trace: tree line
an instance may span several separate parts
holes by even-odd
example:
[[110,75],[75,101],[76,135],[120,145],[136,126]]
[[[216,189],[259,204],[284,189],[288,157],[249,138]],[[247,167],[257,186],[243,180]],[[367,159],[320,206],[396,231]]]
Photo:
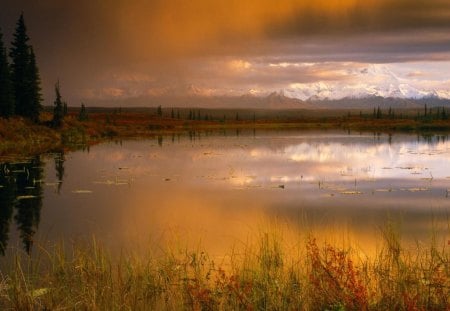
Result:
[[[41,90],[41,81],[39,72],[33,47],[30,42],[23,14],[22,12],[16,24],[9,54],[3,40],[3,35],[0,28],[0,117],[9,118],[13,116],[19,116],[27,118],[38,124],[43,100]],[[62,100],[59,80],[55,85],[55,97],[53,113],[53,117],[49,125],[56,128],[61,127],[64,117],[68,112],[67,103]],[[82,105],[82,114],[81,119],[86,120],[87,114],[84,105]]]
[[27,30],[24,19],[23,12],[17,21],[15,31],[8,54],[6,47],[3,42],[3,36],[0,30],[0,116],[8,118],[15,115],[21,116],[29,119],[35,122],[39,122],[39,116],[42,106],[41,82],[39,72],[33,47],[30,43],[30,39],[27,34]]

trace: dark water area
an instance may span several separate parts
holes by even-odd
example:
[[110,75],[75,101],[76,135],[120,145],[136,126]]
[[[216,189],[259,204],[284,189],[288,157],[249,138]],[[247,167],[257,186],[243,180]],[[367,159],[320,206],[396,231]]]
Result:
[[5,162],[0,164],[0,253],[6,258],[18,248],[29,254],[37,246],[51,246],[61,241],[69,243],[94,237],[112,249],[134,248],[143,243],[163,244],[167,239],[180,238],[201,243],[211,251],[219,253],[236,241],[244,240],[249,233],[259,231],[263,223],[278,222],[289,227],[293,235],[305,230],[338,239],[344,234],[363,247],[376,246],[376,233],[391,220],[397,223],[403,239],[407,241],[425,243],[434,235],[443,240],[449,240],[450,182],[450,143],[447,135],[366,134],[339,132],[251,131],[196,132],[180,135],[161,136],[146,140],[132,140],[106,143],[83,150],[66,153],[62,151],[36,156],[20,162]]

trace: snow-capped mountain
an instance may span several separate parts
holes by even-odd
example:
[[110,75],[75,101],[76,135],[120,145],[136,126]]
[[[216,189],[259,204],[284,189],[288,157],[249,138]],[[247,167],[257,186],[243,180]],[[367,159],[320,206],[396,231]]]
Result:
[[352,78],[352,84],[345,80],[337,82],[333,81],[329,82],[322,81],[313,83],[298,83],[292,84],[287,88],[283,89],[284,94],[289,97],[304,100],[336,100],[344,98],[356,98],[375,97],[411,99],[420,99],[428,97],[433,97],[450,99],[450,92],[446,91],[441,91],[420,89],[408,83],[409,81],[398,76],[390,70],[387,66],[381,65],[371,65],[367,67],[359,70],[353,69],[347,72],[348,76]]

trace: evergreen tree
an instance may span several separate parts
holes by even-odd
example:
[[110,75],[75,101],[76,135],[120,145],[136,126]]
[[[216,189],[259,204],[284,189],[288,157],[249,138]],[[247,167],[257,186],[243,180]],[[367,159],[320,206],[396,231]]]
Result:
[[55,95],[56,97],[54,103],[53,118],[52,123],[53,127],[57,128],[61,127],[62,123],[64,117],[63,104],[60,92],[60,88],[59,81],[55,84]]
[[7,58],[6,50],[3,43],[2,37],[2,33],[0,31],[0,117],[5,117],[7,118],[14,114],[14,100],[11,79],[10,70]]
[[39,115],[42,100],[40,92],[41,91],[39,74],[33,49],[28,43],[29,39],[26,30],[23,14],[21,14],[16,26],[10,54],[12,61],[11,70],[12,68],[12,78],[15,100],[15,112],[19,115],[29,118],[36,122],[39,120]]
[[442,109],[441,116],[442,120],[446,120],[448,119],[448,115],[446,110],[443,106]]
[[378,107],[377,110],[376,117],[377,119],[381,119],[382,115],[382,113],[380,107]]
[[85,106],[82,102],[81,107],[78,118],[79,121],[87,121],[88,119],[88,114]]
[[28,89],[30,93],[30,97],[29,118],[35,122],[39,122],[39,115],[42,108],[41,104],[42,100],[41,89],[41,85],[40,87],[41,82],[38,68],[36,62],[35,55],[34,51],[32,47],[30,47],[30,62],[28,66]]
[[28,80],[27,76],[28,66],[30,59],[28,42],[29,38],[26,33],[26,27],[24,21],[23,15],[22,13],[16,25],[16,30],[14,34],[14,38],[10,54],[12,61],[11,70],[12,68],[12,77],[15,99],[15,109],[16,113],[23,116],[26,115],[29,102],[27,97],[29,92],[25,92],[27,85],[26,81]]
[[68,106],[66,102],[64,102],[63,105],[63,116],[65,117],[68,113]]
[[162,117],[162,108],[163,107],[159,106],[157,108],[157,115],[160,117]]
[[171,114],[171,118],[174,119],[175,117],[174,109],[172,107]]

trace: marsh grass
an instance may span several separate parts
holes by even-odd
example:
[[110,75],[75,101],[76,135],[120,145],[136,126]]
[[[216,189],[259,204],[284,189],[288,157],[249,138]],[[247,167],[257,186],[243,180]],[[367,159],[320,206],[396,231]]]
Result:
[[397,310],[449,310],[450,304],[449,241],[439,242],[434,238],[425,246],[418,243],[412,248],[405,249],[392,226],[388,226],[379,233],[380,246],[373,256],[365,257],[354,246],[342,247],[319,241],[310,234],[300,237],[294,246],[286,241],[281,233],[269,230],[260,232],[252,241],[232,248],[224,260],[211,256],[199,247],[188,249],[178,242],[170,243],[156,255],[154,251],[144,255],[123,252],[114,256],[94,239],[85,243],[76,243],[70,247],[61,244],[51,248],[37,248],[32,259],[18,251],[9,269],[3,269],[0,281],[0,305],[2,310],[149,310],[165,309],[172,310]]

